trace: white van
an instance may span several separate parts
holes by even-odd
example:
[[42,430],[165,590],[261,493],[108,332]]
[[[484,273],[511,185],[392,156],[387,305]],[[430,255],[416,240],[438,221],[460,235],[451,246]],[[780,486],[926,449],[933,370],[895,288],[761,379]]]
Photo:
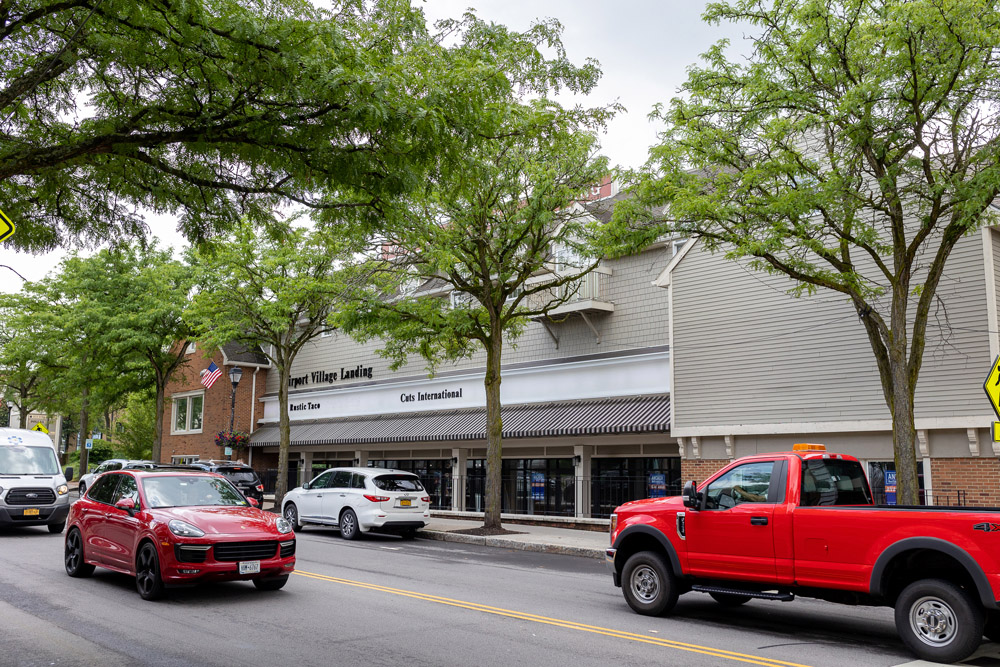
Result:
[[[67,479],[60,470],[56,449],[49,437],[41,432],[11,428],[0,428],[0,527],[46,525],[51,533],[60,533],[64,529],[70,503]],[[67,468],[66,475],[72,478],[72,468]]]

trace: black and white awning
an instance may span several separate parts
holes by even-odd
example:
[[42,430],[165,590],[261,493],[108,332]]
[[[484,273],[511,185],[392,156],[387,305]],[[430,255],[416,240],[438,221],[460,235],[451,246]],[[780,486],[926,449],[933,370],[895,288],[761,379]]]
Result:
[[[507,406],[502,407],[503,435],[504,439],[639,433],[660,433],[668,431],[670,426],[670,400],[668,394]],[[385,444],[390,443],[486,440],[486,412],[484,407],[459,410],[368,416],[306,422],[296,422],[291,425],[291,445]],[[253,432],[250,447],[273,446],[279,444],[279,428],[277,424],[269,424]]]

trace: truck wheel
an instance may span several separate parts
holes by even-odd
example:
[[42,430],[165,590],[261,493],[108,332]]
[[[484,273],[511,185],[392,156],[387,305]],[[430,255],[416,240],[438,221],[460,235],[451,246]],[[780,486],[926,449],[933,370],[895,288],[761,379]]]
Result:
[[715,601],[724,606],[730,607],[734,607],[742,605],[751,600],[750,596],[734,594],[718,593],[713,592],[709,594]]
[[976,600],[968,593],[951,582],[937,579],[927,579],[914,582],[903,590],[896,602],[895,609],[895,620],[897,631],[906,646],[920,658],[929,661],[951,663],[963,660],[972,654],[978,647],[982,639],[984,627],[984,611]]
[[674,576],[661,556],[654,552],[642,551],[631,556],[626,562],[622,572],[622,588],[625,599],[631,608],[639,614],[654,616],[668,613],[675,605],[678,598],[678,588]]

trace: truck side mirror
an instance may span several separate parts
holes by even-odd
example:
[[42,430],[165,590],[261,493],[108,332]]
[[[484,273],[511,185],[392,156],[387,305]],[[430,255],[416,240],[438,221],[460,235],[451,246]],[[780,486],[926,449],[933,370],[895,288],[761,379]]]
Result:
[[692,480],[686,483],[682,493],[684,506],[693,509],[697,510],[701,509],[703,495],[697,491],[697,485],[696,481]]

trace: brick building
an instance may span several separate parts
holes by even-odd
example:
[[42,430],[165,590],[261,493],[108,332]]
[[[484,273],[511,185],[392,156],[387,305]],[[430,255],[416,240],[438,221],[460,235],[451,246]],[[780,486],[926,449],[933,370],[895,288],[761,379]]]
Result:
[[[252,433],[261,414],[260,397],[263,393],[270,362],[263,354],[248,351],[240,345],[229,344],[207,353],[196,343],[188,346],[187,361],[174,375],[166,388],[163,443],[161,450],[161,461],[166,462],[181,463],[199,460],[226,458],[223,450],[215,444],[216,434],[229,428],[231,413],[233,417],[233,430]],[[213,362],[223,372],[209,389],[201,383],[202,373]],[[231,410],[233,389],[229,374],[233,367],[238,367],[243,371],[235,393],[235,408]],[[247,459],[248,452],[233,452],[232,459]]]

